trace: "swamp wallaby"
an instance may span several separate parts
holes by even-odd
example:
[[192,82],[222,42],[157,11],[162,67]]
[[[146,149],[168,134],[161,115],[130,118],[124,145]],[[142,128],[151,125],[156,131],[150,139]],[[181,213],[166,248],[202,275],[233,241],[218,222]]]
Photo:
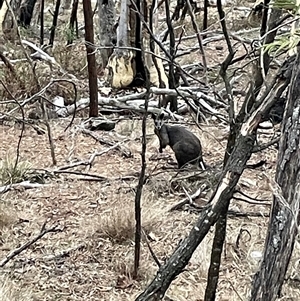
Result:
[[154,132],[159,138],[160,144],[159,152],[162,153],[162,150],[168,145],[171,147],[175,154],[176,159],[178,164],[178,168],[182,167],[188,163],[194,164],[198,163],[200,166],[205,167],[202,157],[202,149],[201,144],[198,138],[191,132],[184,127],[175,125],[175,126],[166,125],[163,121],[164,116],[163,112],[156,117],[153,113],[152,117],[154,120],[155,127]]

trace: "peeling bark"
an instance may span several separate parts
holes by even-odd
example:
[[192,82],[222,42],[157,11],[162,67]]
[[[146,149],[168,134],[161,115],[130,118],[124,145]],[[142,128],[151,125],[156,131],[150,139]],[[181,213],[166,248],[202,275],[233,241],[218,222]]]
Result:
[[101,49],[100,53],[101,57],[101,64],[104,69],[107,65],[109,58],[113,51],[113,46],[115,43],[116,38],[114,30],[114,26],[116,18],[115,13],[115,2],[112,0],[98,0],[98,5],[99,27],[99,38],[101,47],[111,47],[109,48],[105,48]]
[[[152,16],[151,13],[156,6],[156,2],[150,3],[144,0],[141,1],[135,0],[136,1],[122,0],[120,11],[120,18],[117,30],[117,45],[109,59],[107,66],[108,73],[107,80],[113,88],[121,88],[129,86],[141,86],[145,85],[146,79],[145,71],[149,73],[150,81],[152,85],[160,87],[168,87],[168,81],[163,67],[162,60],[158,58],[160,54],[158,46],[152,41],[151,36],[154,32],[149,33],[150,23],[156,15]],[[145,51],[145,60],[142,59],[141,51]],[[139,49],[136,50],[131,48]]]
[[254,277],[252,289],[251,301],[272,301],[276,300],[280,293],[293,249],[299,221],[299,208],[300,196],[299,192],[300,174],[300,139],[299,135],[300,127],[300,62],[299,47],[296,61],[293,67],[292,81],[290,86],[284,119],[282,129],[275,180],[278,185],[275,189],[273,196],[273,205],[266,240],[264,254],[260,269]]

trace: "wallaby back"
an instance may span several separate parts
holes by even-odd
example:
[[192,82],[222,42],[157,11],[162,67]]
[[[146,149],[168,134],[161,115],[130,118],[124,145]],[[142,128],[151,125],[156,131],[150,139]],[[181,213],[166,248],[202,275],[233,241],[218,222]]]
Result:
[[164,124],[163,119],[164,115],[162,112],[158,117],[152,116],[154,120],[155,126],[154,132],[158,137],[160,142],[160,146],[159,151],[161,152],[168,145],[171,147],[175,154],[176,159],[178,164],[178,169],[188,163],[194,164],[196,163],[200,164],[202,162],[204,166],[204,163],[202,157],[202,149],[200,141],[194,134],[185,128],[181,126],[172,126]]

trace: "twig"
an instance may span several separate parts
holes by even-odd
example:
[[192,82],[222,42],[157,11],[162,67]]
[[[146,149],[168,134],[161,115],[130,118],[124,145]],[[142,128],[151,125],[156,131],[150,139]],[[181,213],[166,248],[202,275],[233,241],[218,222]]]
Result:
[[16,158],[13,170],[14,173],[16,171],[19,162],[20,154],[20,150],[21,142],[23,138],[23,136],[25,129],[25,122],[24,124],[25,115],[24,111],[22,107],[12,94],[8,89],[2,80],[0,78],[0,81],[4,88],[10,96],[15,102],[19,108],[20,108],[23,122],[22,121],[21,133],[19,137],[17,147],[17,151]]
[[[81,128],[81,131],[85,134],[90,136],[98,142],[102,144],[111,145],[109,146],[113,146],[116,144],[113,142],[104,140],[104,139],[97,137],[97,135],[91,131],[83,128]],[[132,156],[131,152],[128,150],[124,148],[121,148],[120,144],[115,147],[127,158],[131,158]],[[127,139],[122,142],[123,143],[129,140],[130,139]]]
[[158,267],[162,266],[161,265],[161,264],[158,259],[153,250],[154,249],[152,249],[146,234],[144,230],[142,228],[142,233],[144,237],[149,250],[151,255]]
[[48,117],[47,110],[45,102],[41,99],[41,101],[40,105],[43,113],[44,121],[44,122],[46,126],[48,135],[48,139],[50,147],[51,156],[53,165],[56,166],[57,164],[56,156],[55,155],[53,139],[50,125]]
[[256,201],[252,201],[245,199],[237,197],[233,197],[234,200],[241,201],[251,204],[256,205],[271,206],[271,203],[262,202],[258,201],[254,202]]
[[93,180],[102,181],[108,181],[109,179],[105,177],[97,175],[86,173],[74,171],[58,170],[53,171],[54,174],[72,174],[76,175],[90,177],[95,179]]
[[193,200],[197,198],[201,193],[202,190],[203,192],[203,187],[202,187],[198,189],[195,193],[188,197],[187,197],[169,209],[169,211],[173,211],[177,210],[182,209],[183,206],[187,204],[191,204],[191,205],[193,204]]
[[40,233],[31,240],[27,242],[26,243],[10,252],[0,263],[0,267],[4,267],[9,261],[33,244],[41,238],[46,234],[52,232],[54,233],[63,231],[63,229],[57,228],[58,226],[56,225],[48,229],[46,229],[46,226],[47,220],[43,225],[40,231]]

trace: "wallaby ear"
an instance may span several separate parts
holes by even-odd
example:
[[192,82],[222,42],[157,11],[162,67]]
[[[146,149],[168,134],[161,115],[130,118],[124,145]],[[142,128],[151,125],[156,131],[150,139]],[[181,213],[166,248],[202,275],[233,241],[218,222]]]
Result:
[[151,113],[151,116],[153,120],[156,120],[156,115],[153,113]]
[[159,119],[163,120],[164,118],[164,113],[162,111],[159,116]]

